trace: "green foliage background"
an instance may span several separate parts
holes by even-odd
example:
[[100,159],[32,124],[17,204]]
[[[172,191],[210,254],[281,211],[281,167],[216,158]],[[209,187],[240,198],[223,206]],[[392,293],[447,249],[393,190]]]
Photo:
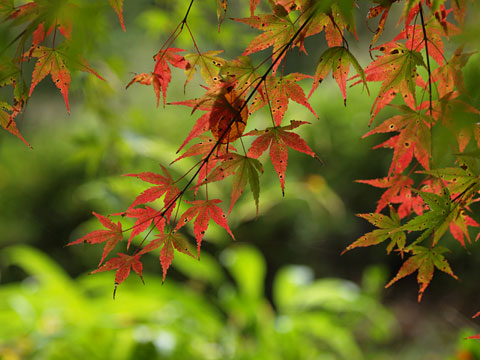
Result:
[[[91,210],[107,215],[125,209],[143,188],[139,182],[120,174],[159,170],[157,163],[169,164],[194,121],[189,109],[171,106],[157,109],[153,89],[135,84],[125,92],[125,86],[136,72],[151,71],[152,57],[185,14],[184,3],[172,1],[126,1],[124,13],[127,30],[124,34],[107,2],[93,2],[77,32],[76,46],[107,81],[76,73],[71,86],[71,116],[67,115],[61,96],[48,78],[38,86],[20,123],[22,133],[35,150],[30,149],[5,131],[0,138],[0,322],[0,357],[7,359],[459,359],[468,352],[472,359],[480,358],[480,348],[476,341],[463,341],[466,336],[480,332],[471,315],[478,311],[477,277],[479,267],[474,260],[480,254],[474,243],[467,254],[460,248],[449,258],[462,283],[441,275],[434,280],[421,305],[416,303],[416,279],[405,280],[387,291],[382,287],[398,268],[397,260],[387,259],[382,248],[359,250],[339,257],[345,246],[370,228],[353,214],[373,210],[379,191],[353,181],[379,177],[385,173],[391,154],[384,150],[371,151],[374,139],[359,139],[367,130],[371,100],[359,87],[349,89],[347,108],[333,81],[325,81],[320,92],[311,100],[319,119],[300,106],[291,105],[286,118],[309,121],[313,124],[299,132],[323,161],[323,167],[305,155],[290,153],[284,199],[270,163],[261,179],[260,212],[256,219],[254,202],[248,194],[242,197],[228,220],[238,240],[234,245],[222,229],[213,227],[207,232],[200,263],[180,254],[176,256],[165,284],[161,286],[160,263],[152,256],[145,266],[146,287],[134,275],[119,288],[116,301],[112,301],[113,273],[86,275],[97,266],[101,248],[84,246],[65,248],[65,244],[96,228]],[[219,35],[214,25],[216,21],[215,1],[197,1],[188,22],[202,51],[224,49],[224,56],[229,59],[239,55],[253,35],[245,26],[226,20]],[[324,45],[314,47],[308,57],[292,55],[287,61],[287,70],[311,73]],[[477,82],[480,57],[474,54],[464,73],[471,97],[478,103],[480,92]],[[184,97],[182,71],[175,69],[167,100],[175,101]],[[360,33],[360,43],[351,42],[351,51],[368,63],[368,34]],[[195,163],[184,159],[173,166],[173,173],[180,177]],[[248,119],[250,129],[268,123],[267,112]],[[229,7],[230,16],[247,16],[248,9],[237,2]],[[191,81],[186,90],[188,99],[200,94],[199,82]],[[229,198],[229,184],[222,184],[208,190]],[[192,50],[190,39],[182,34],[175,46]],[[2,45],[12,29],[4,24],[0,26]],[[464,35],[470,38],[478,29],[472,27]],[[0,88],[0,98],[8,95]]]

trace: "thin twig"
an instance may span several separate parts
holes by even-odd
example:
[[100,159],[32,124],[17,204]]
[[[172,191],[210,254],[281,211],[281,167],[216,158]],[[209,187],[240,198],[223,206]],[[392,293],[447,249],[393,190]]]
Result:
[[[432,77],[430,61],[429,56],[429,50],[428,45],[429,41],[427,35],[424,17],[422,4],[420,2],[419,6],[419,10],[421,22],[422,29],[424,37],[425,47],[427,66],[428,77],[429,97],[429,114],[432,118],[433,116],[432,90]],[[430,157],[433,164],[433,142],[431,139],[430,144]],[[430,137],[432,140],[432,130],[433,126],[430,126]]]

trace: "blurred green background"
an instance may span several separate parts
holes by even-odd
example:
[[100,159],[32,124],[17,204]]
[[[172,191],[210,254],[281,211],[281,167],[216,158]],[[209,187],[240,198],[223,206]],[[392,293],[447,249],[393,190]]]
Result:
[[[135,84],[124,90],[134,73],[149,72],[153,67],[152,57],[183,17],[188,1],[125,1],[126,34],[106,1],[91,1],[74,28],[74,43],[107,82],[85,74],[74,74],[70,93],[71,113],[68,117],[62,97],[48,77],[37,86],[24,114],[19,119],[19,129],[35,150],[3,131],[0,136],[0,359],[422,359],[480,359],[480,343],[463,338],[480,332],[479,323],[470,317],[479,310],[478,281],[480,250],[473,244],[465,251],[453,239],[445,239],[454,251],[447,257],[462,282],[456,282],[444,274],[436,274],[420,305],[416,303],[416,277],[407,278],[386,291],[383,287],[401,265],[401,258],[387,257],[383,246],[339,254],[348,244],[372,228],[353,214],[373,211],[381,191],[353,181],[385,176],[392,152],[371,149],[381,138],[360,139],[367,131],[371,99],[360,87],[348,88],[347,108],[334,81],[326,80],[310,101],[319,118],[292,102],[285,118],[312,122],[298,131],[323,161],[323,165],[303,154],[289,152],[285,198],[267,156],[262,158],[266,171],[261,177],[260,211],[257,218],[251,194],[242,196],[228,219],[237,240],[235,244],[221,228],[211,225],[202,244],[201,262],[177,253],[163,286],[159,259],[149,256],[144,267],[146,286],[133,274],[118,290],[116,300],[112,300],[114,272],[87,275],[97,267],[102,249],[98,246],[64,246],[99,226],[90,211],[108,214],[123,211],[145,187],[140,181],[120,175],[146,171],[159,172],[158,163],[169,165],[198,115],[190,116],[190,108],[170,106],[157,108],[153,88]],[[222,49],[227,60],[237,57],[256,33],[246,26],[227,19],[217,33],[215,1],[198,1],[196,1],[188,21],[201,52]],[[325,48],[325,41],[317,37],[306,42],[309,57],[295,51],[287,59],[285,70],[312,74],[318,57]],[[360,5],[358,24],[360,43],[350,40],[350,47],[363,66],[369,62],[368,45],[371,34],[363,27],[367,3]],[[474,55],[464,71],[472,103],[479,105],[480,91],[478,83],[480,56]],[[183,73],[175,68],[166,101],[184,100]],[[247,130],[269,125],[268,112],[260,111],[250,118]],[[243,17],[249,14],[247,3],[231,2],[228,16]],[[187,158],[172,165],[171,171],[178,178],[195,163]],[[228,200],[231,186],[228,182],[209,187],[211,192]],[[174,45],[194,53],[191,39],[185,30]],[[202,92],[198,78],[186,87],[186,98],[194,98]],[[20,30],[3,23],[0,27],[1,40]],[[0,89],[0,101],[9,96],[7,89]],[[269,50],[253,57],[259,61],[269,54]],[[395,33],[395,29],[386,31],[383,40]],[[473,24],[466,37],[477,30]],[[386,26],[396,26],[391,18]],[[381,114],[385,119],[391,109]]]

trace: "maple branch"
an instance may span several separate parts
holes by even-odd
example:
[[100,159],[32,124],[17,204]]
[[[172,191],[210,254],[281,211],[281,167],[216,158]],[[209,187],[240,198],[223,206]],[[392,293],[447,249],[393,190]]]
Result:
[[422,29],[424,37],[425,47],[427,66],[428,77],[429,95],[429,108],[430,116],[432,116],[433,109],[432,102],[432,90],[431,71],[431,67],[429,58],[428,39],[425,24],[423,11],[423,7],[419,3],[419,10],[421,22]]
[[55,24],[53,37],[52,44],[52,49],[55,49],[55,44],[57,29],[57,24]]
[[[432,118],[433,116],[432,91],[432,80],[430,60],[429,58],[428,39],[426,30],[422,4],[419,2],[419,10],[421,22],[422,29],[424,37],[425,47],[427,66],[428,77],[429,97],[429,114]],[[430,142],[430,156],[433,163],[433,145],[431,140]],[[432,137],[432,130],[433,124],[430,128],[430,137]]]
[[[161,218],[163,218],[170,208],[175,204],[177,200],[181,198],[189,188],[202,169],[207,163],[233,125],[237,120],[240,115],[259,88],[261,84],[265,81],[268,75],[273,69],[277,62],[281,59],[283,54],[287,51],[290,46],[316,14],[316,10],[314,10],[308,17],[295,33],[289,41],[282,49],[279,54],[262,76],[242,105],[237,111],[235,115],[209,152],[205,157],[198,168],[180,192],[166,205],[159,212],[159,214],[146,219],[144,222],[135,225],[131,228],[123,231],[131,230],[133,228],[153,219],[154,223],[151,229],[147,235],[148,236]],[[145,237],[135,252],[134,255],[141,250],[141,246],[146,239]],[[189,7],[190,8],[194,0],[192,0]],[[186,15],[188,15],[188,10]]]
[[[168,38],[164,43],[160,49],[158,53],[160,53],[163,49],[167,47],[168,48],[177,38],[181,33],[183,30],[185,24],[186,26],[187,19],[190,11],[195,0],[191,0],[185,15],[181,22],[180,22]],[[178,32],[177,34],[177,30],[179,30]],[[163,58],[164,54],[162,54]]]
[[188,8],[186,13],[182,21],[181,20],[182,26],[181,24],[181,29],[183,29],[183,26],[186,24],[189,13],[195,0],[191,0],[191,1]]

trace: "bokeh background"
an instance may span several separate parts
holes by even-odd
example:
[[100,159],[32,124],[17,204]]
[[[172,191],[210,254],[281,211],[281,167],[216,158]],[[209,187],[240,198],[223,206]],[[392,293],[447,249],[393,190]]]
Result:
[[[339,256],[343,248],[372,228],[353,214],[373,211],[381,191],[354,181],[385,176],[392,152],[370,148],[381,142],[381,137],[360,139],[366,133],[372,99],[360,86],[349,88],[346,108],[337,85],[331,79],[324,81],[310,101],[319,118],[292,102],[285,118],[312,122],[298,131],[322,160],[322,164],[300,153],[289,152],[285,198],[269,160],[263,156],[265,172],[261,177],[260,209],[257,217],[252,196],[246,191],[228,218],[237,241],[233,242],[224,230],[212,224],[203,240],[201,262],[177,253],[163,285],[161,281],[161,266],[156,256],[145,257],[145,286],[134,274],[118,288],[116,300],[112,300],[114,272],[87,275],[98,266],[102,246],[64,246],[99,226],[91,211],[107,214],[123,211],[146,186],[121,174],[159,170],[158,163],[169,165],[198,115],[190,116],[190,108],[175,106],[157,107],[153,88],[135,84],[126,91],[125,86],[136,73],[152,71],[154,55],[184,15],[189,1],[127,1],[124,10],[127,33],[123,32],[107,1],[91,1],[74,31],[74,43],[106,82],[86,74],[74,74],[70,94],[72,113],[68,116],[61,95],[48,77],[38,85],[18,125],[33,150],[4,131],[0,136],[0,358],[5,359],[386,359],[480,359],[480,342],[463,338],[480,332],[480,322],[470,319],[480,308],[478,282],[480,249],[473,243],[464,250],[451,238],[444,239],[454,251],[447,256],[460,282],[437,272],[420,305],[416,301],[417,285],[414,275],[385,290],[384,286],[403,263],[398,256],[387,256],[383,246],[357,250]],[[227,18],[218,34],[215,1],[197,0],[187,21],[202,52],[223,49],[226,60],[237,57],[257,32]],[[286,60],[285,70],[313,74],[316,62],[326,45],[321,37],[307,40],[308,57],[295,51]],[[372,35],[364,25],[369,2],[360,4],[358,19],[359,42],[350,37],[350,48],[363,66],[369,62],[368,43]],[[202,92],[200,79],[193,80],[185,90],[183,72],[175,68],[166,101],[197,97]],[[473,104],[480,105],[480,55],[473,55],[465,69],[465,80]],[[477,10],[473,8],[464,38],[473,50],[478,44]],[[247,129],[266,127],[269,122],[268,112],[260,111],[250,118]],[[231,3],[227,17],[243,17],[249,14],[247,1]],[[187,158],[171,166],[173,175],[180,177],[195,163]],[[208,190],[228,200],[231,186],[227,181]],[[174,45],[194,53],[189,35],[185,30]],[[6,24],[0,25],[2,43],[18,30]],[[395,26],[401,7],[387,23],[387,28]],[[253,57],[260,62],[269,54],[269,49]],[[396,29],[386,31],[380,40],[389,40]],[[0,89],[0,98],[9,97],[7,90]],[[386,119],[390,110],[386,108],[380,116]],[[307,92],[311,82],[302,83]],[[194,241],[190,228],[186,234]],[[24,64],[27,71],[34,63]]]

